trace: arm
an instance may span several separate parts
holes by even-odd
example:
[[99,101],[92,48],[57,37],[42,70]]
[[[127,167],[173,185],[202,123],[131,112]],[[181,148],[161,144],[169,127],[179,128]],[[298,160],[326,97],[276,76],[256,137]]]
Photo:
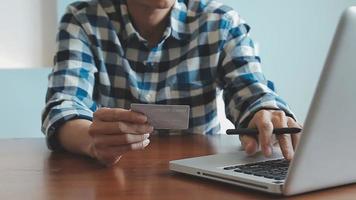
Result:
[[[294,121],[292,113],[287,105],[273,90],[268,87],[268,81],[262,73],[260,59],[257,54],[255,49],[255,45],[253,41],[249,36],[250,27],[240,19],[237,14],[233,18],[229,19],[230,23],[226,33],[226,41],[222,50],[220,70],[220,80],[223,86],[224,91],[223,95],[226,107],[227,118],[232,121],[236,127],[246,127],[259,129],[260,134],[256,137],[244,136],[240,138],[243,146],[248,154],[254,154],[257,150],[259,145],[261,145],[262,150],[267,157],[272,154],[272,131],[274,127],[278,128],[290,126],[294,127],[299,125]],[[293,148],[290,135],[282,135],[277,137],[284,155],[288,160],[293,157]],[[299,134],[293,137],[293,145],[297,143],[299,139]]]
[[62,19],[58,36],[58,50],[55,61],[56,65],[49,77],[49,82],[46,100],[46,106],[42,116],[42,130],[46,135],[48,147],[53,150],[63,149],[73,153],[94,157],[104,164],[111,165],[117,163],[122,154],[128,151],[142,149],[149,144],[148,133],[152,132],[152,127],[147,124],[147,118],[137,113],[121,109],[111,109],[105,108],[99,109],[99,107],[93,99],[93,94],[95,82],[95,74],[99,71],[95,65],[95,59],[90,47],[90,41],[75,15],[76,11],[75,8],[70,6],[67,13]]
[[76,154],[85,155],[93,157],[95,157],[91,149],[92,139],[89,134],[89,129],[92,122],[88,120],[80,119],[76,119],[78,120],[72,120],[67,122],[62,126],[59,128],[58,133],[58,139],[63,148],[68,151]]
[[[46,135],[48,147],[52,150],[58,150],[64,147],[60,142],[58,137],[59,129],[67,122],[80,119],[81,120],[92,121],[93,114],[98,108],[97,104],[92,100],[95,75],[98,71],[94,63],[94,58],[89,46],[89,41],[86,34],[77,20],[75,16],[76,11],[74,7],[70,6],[61,21],[57,38],[58,48],[55,58],[55,65],[49,76],[48,88],[46,98],[46,106],[42,115],[42,130]],[[72,136],[76,137],[76,133]],[[79,149],[76,151],[84,151]]]

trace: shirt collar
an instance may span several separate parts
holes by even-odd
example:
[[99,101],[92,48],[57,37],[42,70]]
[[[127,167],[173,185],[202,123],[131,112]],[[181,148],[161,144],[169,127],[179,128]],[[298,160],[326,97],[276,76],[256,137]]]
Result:
[[[164,33],[163,38],[167,38],[167,37],[171,36],[178,40],[186,40],[190,37],[189,29],[187,23],[187,7],[184,3],[179,0],[176,0],[172,8],[172,9],[168,26]],[[120,15],[120,22],[121,26],[120,31],[120,35],[123,40],[129,40],[134,37],[138,38],[139,40],[146,41],[142,38],[133,25],[129,15],[126,0],[120,0],[114,2],[118,3],[116,7],[118,12]]]
[[172,9],[170,17],[170,27],[172,36],[178,40],[186,40],[189,38],[190,34],[189,28],[187,23],[188,15],[187,16],[188,10],[186,4],[180,0],[176,0],[176,1]]
[[123,40],[128,40],[134,37],[141,38],[141,37],[134,27],[130,18],[128,11],[126,0],[121,0],[119,4],[119,10],[121,21],[122,28],[121,29],[121,33],[120,31]]

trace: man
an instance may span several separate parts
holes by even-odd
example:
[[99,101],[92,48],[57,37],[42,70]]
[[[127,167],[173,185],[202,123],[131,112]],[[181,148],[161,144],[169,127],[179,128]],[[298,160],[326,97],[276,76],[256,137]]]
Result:
[[[220,127],[217,117],[216,96],[219,89],[223,89],[227,117],[238,127],[257,128],[260,133],[257,137],[245,136],[239,137],[247,154],[252,155],[260,148],[267,157],[272,154],[272,131],[274,127],[299,127],[287,105],[267,85],[267,81],[261,71],[260,60],[256,53],[254,44],[248,35],[250,28],[233,9],[214,1],[196,0],[97,0],[96,1],[76,3],[69,6],[67,12],[62,19],[58,36],[59,47],[55,60],[56,65],[49,77],[49,86],[47,94],[47,104],[43,114],[43,131],[47,137],[49,148],[54,150],[62,149],[75,153],[90,156],[107,165],[115,165],[126,151],[144,149],[149,143],[149,136],[154,130],[147,122],[147,117],[129,110],[130,104],[136,102],[156,104],[176,104],[191,105],[190,128],[184,132],[212,134],[217,133]],[[292,159],[294,151],[299,139],[299,135],[281,135],[277,138],[286,159]]]

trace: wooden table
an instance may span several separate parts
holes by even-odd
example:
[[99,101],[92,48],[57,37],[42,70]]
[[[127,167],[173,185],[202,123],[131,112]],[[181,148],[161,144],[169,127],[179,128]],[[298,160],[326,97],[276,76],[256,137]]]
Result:
[[[48,200],[57,199],[62,200],[71,199],[75,200],[112,199],[166,200],[171,199],[183,200],[194,199],[274,199],[285,198],[245,189],[222,183],[209,181],[169,171],[168,164],[170,160],[239,150],[238,139],[234,136],[211,136],[194,135],[190,136],[177,136],[163,137],[153,136],[149,147],[143,151],[129,153],[124,156],[118,165],[112,168],[106,168],[89,159],[64,153],[52,153],[46,149],[44,139],[20,139],[0,140],[0,200],[7,200]],[[293,199],[343,199],[347,200],[356,198],[356,185],[350,185],[289,198]]]

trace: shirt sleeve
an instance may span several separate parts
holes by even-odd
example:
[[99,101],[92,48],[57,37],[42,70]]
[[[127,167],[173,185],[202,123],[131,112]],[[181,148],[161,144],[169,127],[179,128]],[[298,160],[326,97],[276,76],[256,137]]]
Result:
[[97,108],[96,103],[92,100],[95,80],[95,74],[97,70],[89,44],[89,39],[82,27],[74,15],[75,11],[74,7],[69,6],[66,13],[63,17],[60,23],[59,32],[57,36],[58,48],[54,61],[55,65],[49,76],[48,88],[46,98],[46,105],[42,114],[42,132],[46,135],[47,141],[47,146],[52,150],[57,150],[61,148],[56,135],[58,128],[66,122],[75,119],[84,119],[91,120],[94,112]]
[[261,67],[261,61],[257,53],[254,41],[249,36],[250,27],[242,20],[237,16],[230,20],[229,27],[226,32],[226,40],[222,48],[221,58],[221,62],[219,70],[220,81],[222,82],[223,92],[223,97],[225,104],[226,117],[237,127],[246,127],[255,113],[262,109],[268,109],[283,110],[288,116],[295,117],[284,100],[275,93],[273,88],[262,72]]

